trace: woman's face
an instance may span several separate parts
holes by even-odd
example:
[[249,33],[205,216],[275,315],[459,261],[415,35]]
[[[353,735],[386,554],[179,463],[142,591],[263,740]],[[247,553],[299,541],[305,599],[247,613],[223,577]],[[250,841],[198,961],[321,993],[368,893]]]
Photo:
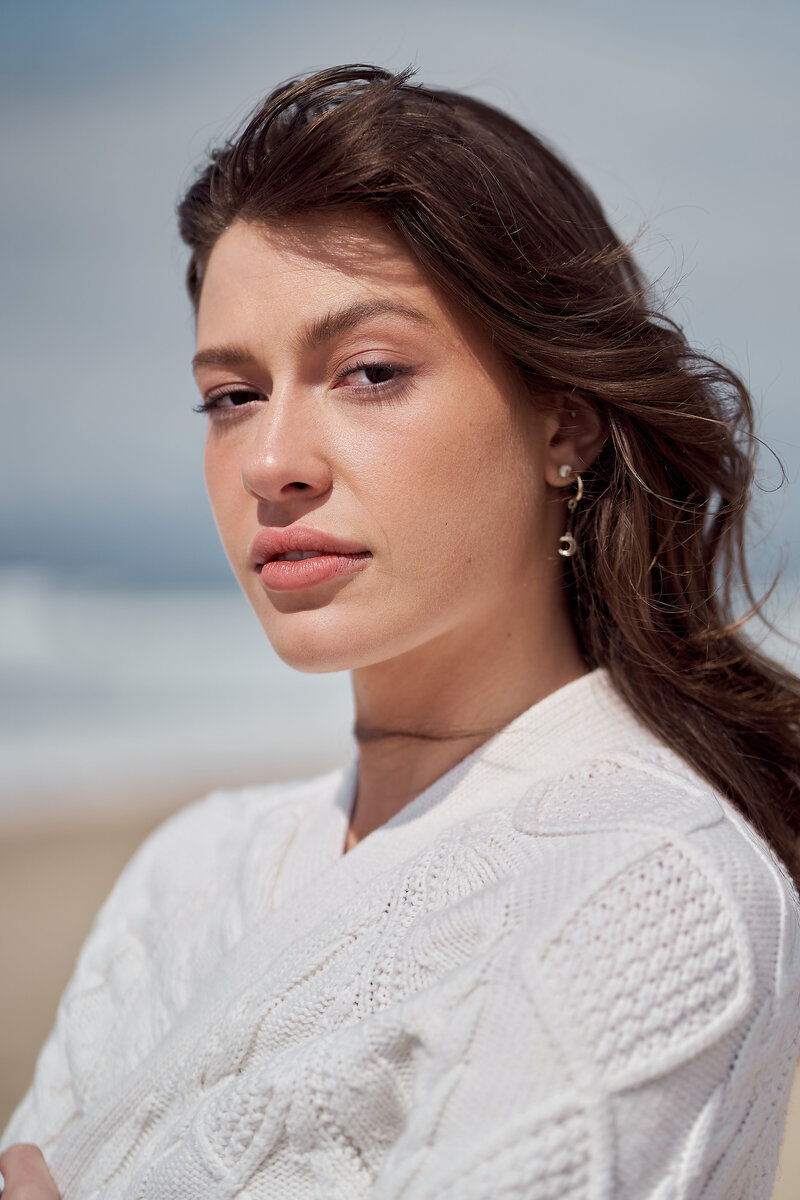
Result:
[[376,218],[317,216],[274,229],[237,222],[222,235],[210,256],[199,305],[195,373],[209,416],[205,460],[206,480],[219,532],[235,573],[280,657],[300,670],[319,671],[360,668],[397,658],[441,639],[466,651],[484,632],[536,619],[537,606],[558,584],[555,550],[563,514],[546,482],[548,418],[534,408],[481,331],[433,287],[398,237]]

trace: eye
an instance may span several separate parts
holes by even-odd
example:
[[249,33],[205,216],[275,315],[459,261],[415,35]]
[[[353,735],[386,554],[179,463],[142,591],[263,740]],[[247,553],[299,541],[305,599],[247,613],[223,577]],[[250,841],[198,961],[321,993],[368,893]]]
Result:
[[194,406],[193,411],[206,414],[217,412],[231,411],[263,399],[260,393],[247,389],[232,389],[228,388],[217,392],[211,393],[200,403]]
[[336,383],[347,387],[348,390],[370,394],[389,391],[400,384],[402,380],[411,373],[408,367],[385,362],[358,362],[348,366],[336,377]]
[[400,370],[391,364],[367,364],[361,367],[356,368],[350,375],[362,375],[369,386],[375,386],[386,383],[395,378]]

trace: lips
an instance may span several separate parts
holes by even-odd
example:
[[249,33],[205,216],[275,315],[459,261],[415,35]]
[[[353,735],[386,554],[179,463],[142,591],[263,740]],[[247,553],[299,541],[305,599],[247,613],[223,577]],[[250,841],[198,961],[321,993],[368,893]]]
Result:
[[304,589],[361,571],[372,558],[371,552],[362,545],[307,526],[297,525],[292,527],[263,529],[254,539],[250,549],[250,562],[267,590],[282,591]]

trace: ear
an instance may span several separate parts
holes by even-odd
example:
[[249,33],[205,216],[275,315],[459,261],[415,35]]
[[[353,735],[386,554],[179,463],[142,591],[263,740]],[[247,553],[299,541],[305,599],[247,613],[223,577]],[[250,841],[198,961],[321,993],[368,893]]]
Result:
[[[580,393],[576,391],[560,393],[554,397],[552,408],[548,411],[545,421],[547,440],[545,452],[545,477],[548,484],[561,489],[573,482],[575,475],[585,472],[597,458],[607,438],[605,424],[593,404]],[[562,467],[570,467],[570,473],[559,473]]]

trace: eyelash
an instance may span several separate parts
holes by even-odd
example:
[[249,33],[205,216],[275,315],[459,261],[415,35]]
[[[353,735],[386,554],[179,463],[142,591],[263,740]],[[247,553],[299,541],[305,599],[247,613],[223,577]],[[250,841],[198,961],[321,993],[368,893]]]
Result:
[[353,390],[372,396],[381,393],[386,393],[400,386],[403,379],[408,377],[411,372],[410,368],[387,362],[358,361],[347,367],[335,377],[335,382],[340,383],[349,376],[360,371],[389,371],[393,373],[391,379],[378,382],[358,385],[353,385]]
[[[340,383],[349,376],[360,371],[389,371],[393,373],[392,378],[374,383],[355,385],[350,389],[372,398],[380,393],[387,394],[402,386],[400,381],[411,373],[409,368],[386,362],[374,362],[360,361],[349,365],[335,377],[335,382]],[[205,414],[215,413],[218,417],[225,413],[233,413],[251,401],[243,401],[239,404],[234,403],[226,407],[218,403],[226,398],[239,396],[259,398],[262,394],[253,389],[228,387],[207,396],[204,400],[193,407],[194,412]]]
[[261,394],[252,389],[238,388],[226,388],[218,392],[211,394],[198,404],[194,405],[192,411],[202,414],[208,414],[215,413],[219,415],[224,412],[232,412],[239,408],[244,406],[244,401],[241,405],[233,404],[228,407],[223,407],[219,402],[225,398],[238,396],[259,397]]

